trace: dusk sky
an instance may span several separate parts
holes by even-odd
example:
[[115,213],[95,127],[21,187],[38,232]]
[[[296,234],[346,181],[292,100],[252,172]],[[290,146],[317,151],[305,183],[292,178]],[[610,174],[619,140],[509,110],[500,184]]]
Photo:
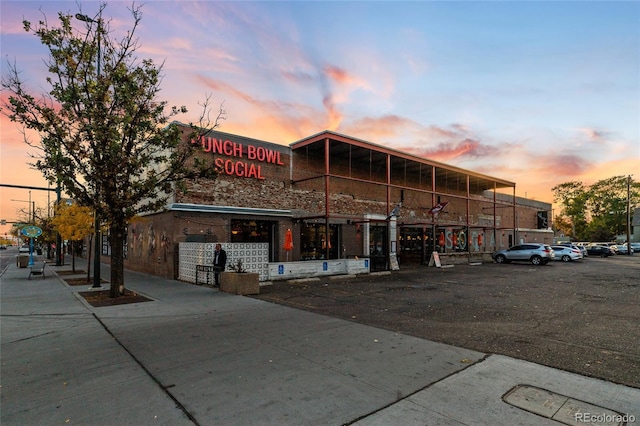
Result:
[[[160,99],[172,105],[186,105],[190,113],[176,118],[183,122],[197,121],[201,103],[209,93],[215,108],[223,102],[228,116],[218,130],[286,145],[325,129],[499,178],[516,182],[516,195],[552,203],[552,186],[575,179],[588,185],[611,176],[632,174],[640,181],[640,1],[542,1],[284,2],[148,1],[143,5],[137,57],[165,64]],[[78,13],[77,2],[0,1],[2,72],[5,76],[7,61],[15,62],[35,95],[47,90],[43,60],[49,52],[21,27],[23,18],[37,23],[45,14],[50,24],[57,24],[57,12]],[[0,183],[47,187],[40,173],[28,167],[30,148],[23,142],[20,128],[2,115],[0,125],[1,150]],[[12,222],[28,207],[28,190],[0,188],[0,217]],[[119,38],[131,27],[130,2],[110,1],[103,15]],[[38,209],[47,207],[48,193],[32,190],[31,197]],[[94,17],[100,3],[81,1],[82,13]],[[73,21],[78,31],[85,31],[85,22]]]

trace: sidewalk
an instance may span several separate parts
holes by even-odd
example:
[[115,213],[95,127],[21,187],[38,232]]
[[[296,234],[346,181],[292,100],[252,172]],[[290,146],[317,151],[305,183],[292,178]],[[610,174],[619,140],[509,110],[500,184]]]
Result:
[[[71,269],[71,265],[47,267],[46,278],[27,279],[28,269],[18,269],[13,263],[0,278],[1,338],[1,423],[5,425],[48,424],[121,425],[343,425],[440,425],[463,424],[511,425],[570,424],[623,424],[618,422],[597,423],[593,420],[627,420],[629,424],[640,424],[640,389],[626,387],[502,356],[484,354],[249,298],[225,294],[213,289],[126,271],[125,286],[154,300],[138,304],[93,308],[76,294],[90,286],[69,286],[52,272]],[[76,269],[85,270],[86,262],[77,259]],[[108,265],[102,265],[102,277],[108,279]],[[575,411],[581,412],[576,422]]]

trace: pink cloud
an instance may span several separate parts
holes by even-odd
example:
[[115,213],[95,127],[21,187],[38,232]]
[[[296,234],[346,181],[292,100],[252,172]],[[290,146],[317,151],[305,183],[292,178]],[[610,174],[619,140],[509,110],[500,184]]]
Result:
[[432,148],[424,147],[409,147],[403,148],[404,151],[409,152],[422,157],[431,159],[442,162],[463,158],[471,158],[475,159],[479,158],[495,156],[499,151],[496,147],[484,144],[476,140],[466,138],[466,139],[456,142],[439,143],[438,145]]
[[342,68],[330,65],[326,65],[324,68],[324,73],[328,76],[331,81],[344,85],[348,85],[358,87],[362,87],[366,86],[363,80]]
[[547,155],[536,160],[532,161],[535,170],[542,174],[549,174],[553,175],[557,178],[562,176],[571,177],[579,176],[583,174],[592,166],[591,162],[578,155],[572,154],[562,154],[560,155]]

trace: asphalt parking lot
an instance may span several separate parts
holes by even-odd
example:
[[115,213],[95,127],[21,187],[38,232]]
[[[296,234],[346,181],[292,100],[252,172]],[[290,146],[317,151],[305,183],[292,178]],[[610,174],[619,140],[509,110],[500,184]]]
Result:
[[575,262],[553,262],[544,266],[534,266],[527,263],[463,265],[442,269],[424,266],[402,267],[400,271],[347,278],[323,278],[317,281],[279,282],[261,288],[261,293],[256,298],[395,331],[405,334],[488,353],[501,354],[633,387],[640,388],[640,255],[629,256],[619,255],[607,258],[591,257]]

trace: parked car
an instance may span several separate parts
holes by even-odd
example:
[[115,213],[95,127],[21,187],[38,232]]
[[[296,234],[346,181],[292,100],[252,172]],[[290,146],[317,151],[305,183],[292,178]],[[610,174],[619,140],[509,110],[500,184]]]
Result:
[[[626,243],[623,244],[615,246],[617,247],[617,254],[627,255],[628,253],[628,247]],[[633,248],[630,248],[631,252],[632,255],[635,251]]]
[[[576,249],[580,251],[582,255],[582,257],[587,257],[588,253],[586,247],[583,245],[568,243],[559,243],[561,244],[557,244],[557,246],[562,246],[569,247],[573,249]],[[552,246],[553,249],[556,246]]]
[[640,243],[635,243],[631,242],[630,245],[634,252],[640,252]]
[[30,252],[30,248],[29,244],[22,244],[24,245],[20,246],[19,251],[21,253],[28,253]]
[[588,255],[593,256],[607,257],[612,255],[615,254],[609,246],[595,245],[591,245],[587,247]]
[[535,265],[543,265],[554,259],[554,250],[548,245],[540,243],[523,243],[504,250],[497,251],[492,254],[492,258],[498,263],[508,263],[512,261],[528,261]]
[[555,257],[553,258],[556,260],[560,260],[566,262],[577,260],[579,260],[583,258],[582,254],[579,248],[561,245],[551,246],[554,252]]

